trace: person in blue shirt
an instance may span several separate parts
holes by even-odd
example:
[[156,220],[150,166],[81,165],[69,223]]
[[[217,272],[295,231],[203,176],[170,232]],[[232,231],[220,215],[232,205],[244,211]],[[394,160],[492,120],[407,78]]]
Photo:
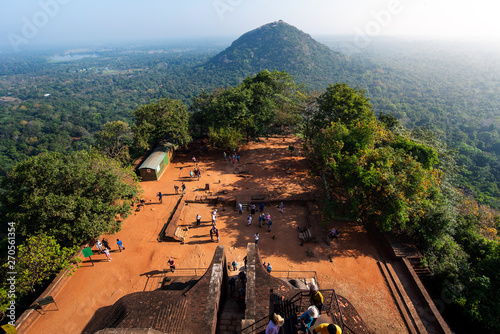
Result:
[[298,329],[299,333],[307,333],[312,324],[314,323],[315,319],[319,317],[319,312],[316,306],[313,305],[308,308],[308,310],[301,315],[299,321],[300,326]]
[[121,249],[125,250],[125,246],[124,248],[123,243],[120,239],[117,239],[117,244],[120,252],[123,250]]

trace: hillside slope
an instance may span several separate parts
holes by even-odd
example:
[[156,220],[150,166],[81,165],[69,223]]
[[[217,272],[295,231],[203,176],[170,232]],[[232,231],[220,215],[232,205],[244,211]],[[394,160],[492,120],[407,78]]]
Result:
[[282,21],[276,21],[262,26],[244,34],[232,43],[232,45],[205,63],[203,68],[209,71],[226,78],[232,76],[240,80],[265,69],[285,71],[295,76],[297,82],[302,82],[311,88],[324,88],[325,84],[341,80],[341,76],[347,67],[347,62],[342,55],[332,50],[326,46],[316,41],[309,35],[289,24]]

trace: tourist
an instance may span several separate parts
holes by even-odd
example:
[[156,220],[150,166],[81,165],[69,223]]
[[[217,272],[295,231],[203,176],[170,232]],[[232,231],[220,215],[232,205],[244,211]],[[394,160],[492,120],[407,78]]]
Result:
[[250,224],[251,226],[252,218],[250,214],[247,218],[248,224],[247,223],[248,227]]
[[122,249],[125,250],[125,246],[124,248],[123,243],[120,239],[117,239],[117,244],[120,251],[121,253]]
[[95,244],[98,250],[99,250],[99,254],[101,254],[103,251],[103,246],[100,240],[98,239],[96,239]]
[[210,231],[211,242],[212,240],[213,242],[213,237],[215,234],[216,227],[214,226],[213,225]]
[[261,214],[259,217],[259,227],[262,227],[262,225],[265,221],[265,219],[266,219],[264,214]]
[[340,234],[340,231],[338,229],[332,228],[328,235],[329,238],[332,239],[337,239]]
[[263,203],[265,202],[260,202],[259,207],[259,211],[262,212],[263,212],[265,204]]
[[242,214],[242,207],[243,209],[242,203],[238,203],[238,208],[239,214]]
[[241,286],[245,286],[246,284],[247,276],[246,278],[246,273],[244,271],[240,271],[238,274],[239,284]]
[[273,315],[269,323],[266,328],[265,333],[266,334],[277,334],[281,331],[280,330],[284,323],[284,319],[278,314],[273,314]]
[[240,309],[241,310],[245,310],[246,305],[245,302],[246,289],[242,287],[242,288],[239,289],[238,292],[236,299],[238,305]]
[[179,186],[175,185],[174,186],[175,194],[178,194]]
[[322,323],[314,328],[313,330],[313,334],[341,334],[342,332],[341,328],[337,325],[325,323]]
[[233,296],[235,291],[236,285],[236,283],[237,277],[231,277],[228,282],[230,287],[230,295]]
[[175,267],[175,263],[173,259],[171,257],[168,261],[168,264],[170,267],[171,272],[174,273],[176,268]]
[[106,247],[103,251],[107,258],[108,263],[109,262],[113,259],[110,257],[110,253],[108,249]]
[[196,219],[196,224],[199,225],[201,224],[201,215],[197,214]]
[[105,238],[103,238],[102,241],[102,243],[106,249],[111,250],[108,240]]
[[270,218],[267,222],[268,228],[268,232],[271,232],[271,228],[272,222]]
[[220,241],[219,236],[219,231],[216,227],[215,230],[215,235],[217,238],[217,242],[219,242]]
[[193,171],[191,171],[189,172],[190,178],[194,178],[194,174]]
[[282,201],[279,206],[280,210],[280,213],[283,213],[284,206]]
[[232,262],[232,267],[233,271],[237,271],[238,265],[239,264],[235,261]]
[[300,324],[295,327],[298,329],[298,333],[308,333],[309,329],[315,320],[315,319],[319,317],[319,312],[316,306],[310,306],[306,312],[305,312],[300,316],[299,323]]
[[255,244],[258,245],[259,239],[259,233],[256,233],[255,236]]
[[186,187],[184,183],[182,183],[181,187],[184,194],[185,192]]
[[310,304],[316,306],[320,314],[323,309],[323,305],[324,299],[322,295],[318,290],[317,286],[315,284],[311,284],[310,289]]
[[256,210],[256,208],[255,204],[251,204],[251,215],[255,214]]
[[233,296],[235,291],[236,283],[237,278],[235,277],[231,277],[229,280],[230,291],[230,295]]
[[161,192],[162,191],[158,192],[157,197],[158,195],[159,201],[161,204],[162,202],[162,196],[163,196]]
[[227,155],[225,151],[223,153],[224,161],[227,161]]

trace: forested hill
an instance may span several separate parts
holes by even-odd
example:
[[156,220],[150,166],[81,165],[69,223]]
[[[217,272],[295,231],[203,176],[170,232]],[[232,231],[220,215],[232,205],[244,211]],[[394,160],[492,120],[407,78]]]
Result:
[[305,83],[310,88],[320,89],[331,83],[333,79],[341,80],[341,75],[347,68],[347,60],[339,53],[335,52],[327,46],[316,41],[308,34],[287,23],[280,20],[260,27],[244,34],[236,40],[226,49],[209,60],[202,67],[205,71],[212,72],[222,78],[239,78],[240,82],[244,78],[266,69],[272,70],[286,71],[295,77],[297,82]]

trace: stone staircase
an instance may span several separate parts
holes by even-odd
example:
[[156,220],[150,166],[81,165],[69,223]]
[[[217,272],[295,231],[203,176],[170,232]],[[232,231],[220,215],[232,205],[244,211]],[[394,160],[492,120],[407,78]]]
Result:
[[427,280],[431,278],[432,274],[428,268],[428,267],[422,264],[421,262],[421,258],[407,258],[409,261],[415,272],[419,278],[419,279],[423,281]]

